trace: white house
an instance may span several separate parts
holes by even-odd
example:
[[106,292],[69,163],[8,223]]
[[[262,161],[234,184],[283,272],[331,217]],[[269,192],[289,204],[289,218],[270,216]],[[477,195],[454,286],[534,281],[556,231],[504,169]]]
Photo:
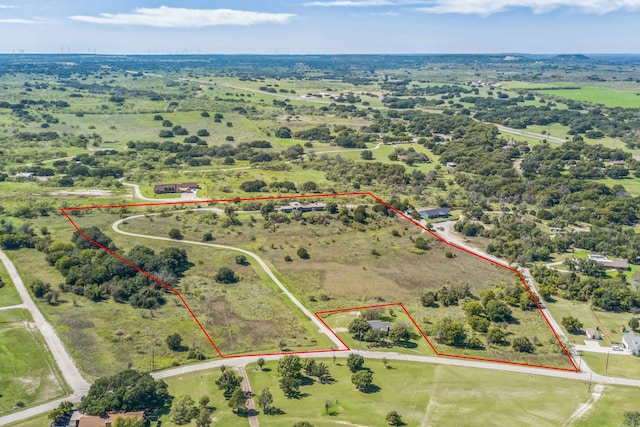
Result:
[[639,355],[640,353],[640,338],[633,332],[629,332],[622,336],[622,343],[625,349],[631,351],[632,354]]

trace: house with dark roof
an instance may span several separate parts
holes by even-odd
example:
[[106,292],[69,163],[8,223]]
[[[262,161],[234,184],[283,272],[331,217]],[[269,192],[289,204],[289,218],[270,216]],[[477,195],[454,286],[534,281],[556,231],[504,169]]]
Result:
[[324,211],[327,206],[323,203],[315,203],[303,204],[299,202],[293,201],[287,205],[281,206],[278,210],[282,213],[290,213],[294,211],[304,212],[319,211]]
[[438,208],[424,209],[419,211],[419,213],[423,218],[428,219],[442,218],[446,218],[450,216],[450,212],[449,208],[443,207]]
[[372,329],[375,330],[379,330],[385,332],[389,332],[391,329],[391,324],[392,323],[378,320],[368,320],[367,322]]
[[199,183],[189,182],[190,183],[170,184],[158,184],[154,186],[154,194],[164,194],[185,193],[194,192],[198,189],[200,189]]

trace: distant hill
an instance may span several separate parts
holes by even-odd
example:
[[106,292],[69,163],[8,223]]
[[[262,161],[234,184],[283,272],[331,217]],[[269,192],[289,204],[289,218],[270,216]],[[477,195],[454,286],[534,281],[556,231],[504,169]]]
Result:
[[593,60],[593,59],[585,55],[579,54],[559,54],[561,55],[557,55],[552,59],[556,60],[565,61],[589,61]]

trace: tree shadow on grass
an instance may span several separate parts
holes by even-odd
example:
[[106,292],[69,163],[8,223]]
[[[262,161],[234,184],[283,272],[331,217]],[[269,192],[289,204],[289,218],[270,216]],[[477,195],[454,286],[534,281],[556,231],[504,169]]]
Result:
[[404,348],[409,349],[414,349],[418,347],[418,344],[414,342],[410,341],[399,341],[395,343],[395,346]]
[[268,408],[263,412],[267,415],[284,415],[287,413],[282,410],[282,409],[274,407],[269,407],[271,408]]
[[380,387],[374,384],[371,384],[365,389],[361,391],[366,394],[371,394],[379,392],[381,389]]

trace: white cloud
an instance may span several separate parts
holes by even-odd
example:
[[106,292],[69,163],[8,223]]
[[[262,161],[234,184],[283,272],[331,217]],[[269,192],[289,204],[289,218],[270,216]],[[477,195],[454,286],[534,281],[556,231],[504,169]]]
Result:
[[428,13],[439,14],[474,14],[486,16],[518,7],[531,9],[535,13],[539,14],[548,12],[561,7],[568,8],[577,12],[597,14],[604,14],[621,10],[640,10],[640,0],[432,0],[429,6],[417,8],[417,10]]
[[202,27],[224,25],[251,25],[265,23],[284,23],[296,15],[283,13],[272,13],[248,11],[225,9],[198,9],[176,8],[162,6],[158,8],[137,8],[132,13],[118,14],[102,13],[97,16],[71,16],[70,19],[97,24],[120,25],[136,25],[168,28],[197,27]]
[[0,19],[0,24],[36,24],[41,22],[39,21],[26,19],[12,18],[3,18],[5,19]]
[[14,5],[8,5],[0,4],[0,9],[14,9],[17,7]]
[[302,5],[307,6],[330,7],[359,7],[382,6],[388,6],[397,4],[388,0],[387,0],[338,0],[334,1],[317,1],[305,3]]

